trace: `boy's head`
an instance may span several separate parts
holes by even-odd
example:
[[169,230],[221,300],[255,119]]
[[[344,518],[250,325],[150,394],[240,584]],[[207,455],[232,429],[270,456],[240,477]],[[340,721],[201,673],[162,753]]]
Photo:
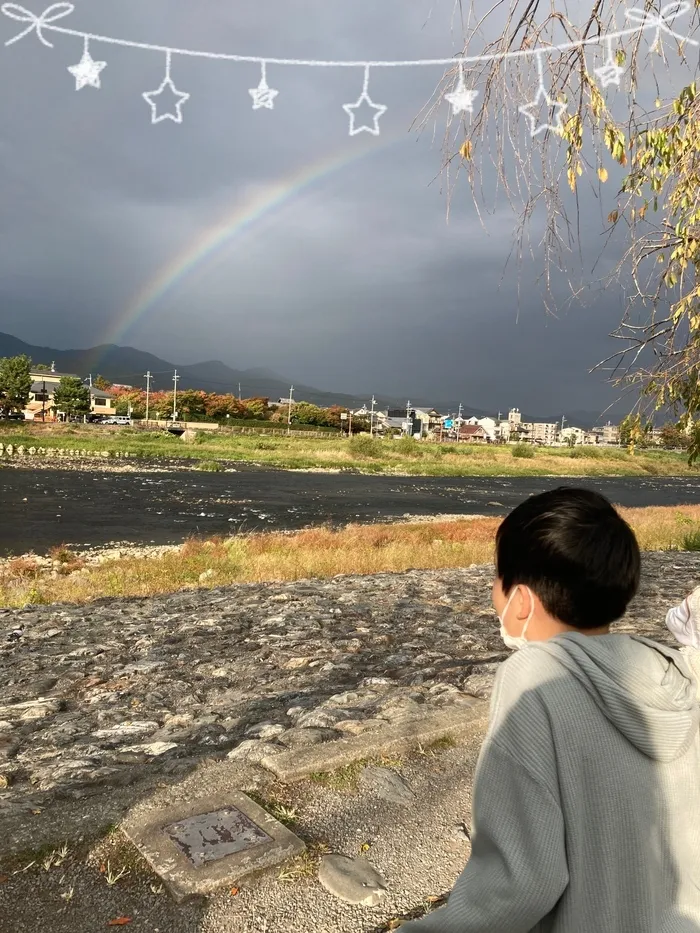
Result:
[[508,515],[498,529],[496,540],[496,578],[493,595],[495,609],[502,617],[509,595],[514,605],[504,623],[511,636],[520,637],[523,625],[516,620],[527,616],[528,590],[534,594],[546,615],[567,627],[584,631],[602,629],[621,617],[637,591],[640,579],[640,552],[634,533],[603,495],[585,489],[561,487],[529,498]]

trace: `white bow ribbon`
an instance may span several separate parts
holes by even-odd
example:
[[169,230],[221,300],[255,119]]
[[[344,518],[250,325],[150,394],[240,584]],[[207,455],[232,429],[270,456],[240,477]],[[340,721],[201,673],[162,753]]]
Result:
[[20,5],[15,3],[8,2],[3,4],[0,10],[8,17],[20,22],[25,22],[30,24],[26,29],[5,43],[8,46],[18,41],[31,32],[35,31],[39,39],[45,46],[53,47],[52,43],[47,40],[43,34],[43,28],[58,20],[71,14],[74,9],[73,3],[65,2],[58,2],[53,4],[38,16]]
[[626,18],[639,25],[640,30],[656,27],[654,46],[658,43],[661,31],[681,41],[685,41],[693,45],[698,45],[698,42],[685,36],[674,33],[667,21],[672,19],[679,15],[683,15],[689,12],[691,7],[687,0],[676,0],[676,2],[671,2],[662,7],[658,14],[656,12],[633,8],[625,11]]

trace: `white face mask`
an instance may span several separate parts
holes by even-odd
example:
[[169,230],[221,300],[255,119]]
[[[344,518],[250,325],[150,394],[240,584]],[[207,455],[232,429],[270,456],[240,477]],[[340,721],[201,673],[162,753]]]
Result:
[[526,588],[531,600],[531,608],[528,616],[525,622],[521,635],[517,637],[509,634],[505,628],[504,623],[504,619],[508,609],[517,591],[518,587],[516,586],[511,593],[504,608],[503,612],[499,617],[501,638],[507,647],[516,650],[521,648],[527,644],[528,640],[525,636],[529,623],[533,615],[535,606],[533,594],[528,586]]

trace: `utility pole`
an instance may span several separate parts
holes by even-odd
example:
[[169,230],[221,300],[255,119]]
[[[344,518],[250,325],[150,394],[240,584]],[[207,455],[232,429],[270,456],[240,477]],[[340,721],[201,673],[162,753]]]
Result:
[[294,386],[293,388],[293,384],[290,388],[290,394],[288,402],[288,426],[287,431],[288,437],[291,433],[291,407],[293,399],[293,392]]
[[411,403],[408,399],[406,410],[406,419],[409,424],[408,432],[408,436],[412,436],[413,433],[412,428],[412,424],[410,420],[410,411]]
[[370,435],[372,438],[373,434],[374,412],[374,407],[376,403],[376,400],[373,394],[371,401],[370,429]]
[[177,392],[177,383],[180,377],[178,375],[175,369],[173,380],[174,384],[173,403],[173,421],[175,421],[177,416],[176,404]]
[[239,403],[242,399],[241,398],[241,384],[239,381],[238,386],[238,391]]
[[146,402],[145,421],[148,422],[149,418],[150,389],[150,383],[152,376],[149,370],[145,376],[147,382],[146,389]]
[[349,437],[352,437],[352,411],[353,410],[349,409]]
[[46,391],[46,384],[45,377],[42,381],[42,424],[45,420],[45,413]]
[[92,375],[90,372],[89,377],[89,387],[92,388]]

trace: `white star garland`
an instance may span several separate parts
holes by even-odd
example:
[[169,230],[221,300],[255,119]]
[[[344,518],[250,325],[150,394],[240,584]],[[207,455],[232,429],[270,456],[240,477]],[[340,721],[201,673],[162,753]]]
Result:
[[[214,53],[197,50],[156,45],[89,33],[56,24],[74,12],[74,5],[69,2],[54,2],[39,16],[15,2],[3,2],[0,11],[7,17],[27,26],[4,44],[9,47],[33,32],[44,46],[54,48],[44,34],[50,32],[82,38],[84,42],[83,56],[79,64],[67,68],[76,80],[76,91],[88,86],[100,89],[102,71],[108,63],[93,61],[88,48],[89,41],[166,54],[166,75],[159,89],[142,94],[151,107],[153,124],[168,120],[182,124],[182,107],[191,95],[177,90],[170,75],[172,55],[260,64],[262,71],[259,87],[249,90],[255,110],[272,109],[279,91],[267,86],[266,65],[326,68],[364,68],[363,92],[354,104],[344,104],[343,108],[349,117],[349,135],[354,136],[364,132],[379,136],[379,120],[388,107],[372,102],[368,90],[370,68],[444,66],[459,66],[459,79],[452,92],[443,96],[452,105],[452,116],[471,112],[479,91],[466,88],[463,65],[537,56],[540,82],[535,100],[518,108],[519,112],[528,118],[532,137],[549,129],[561,134],[563,114],[567,106],[551,99],[544,85],[542,61],[544,55],[608,43],[607,62],[594,70],[604,86],[619,85],[624,70],[614,60],[611,40],[639,34],[650,29],[654,30],[653,50],[659,48],[662,33],[694,46],[700,44],[695,40],[672,31],[671,23],[676,17],[687,14],[692,8],[688,0],[668,2],[658,13],[633,7],[624,12],[631,27],[605,35],[543,48],[515,50],[487,55],[400,61],[336,61],[266,58],[228,53]],[[554,122],[540,124],[534,113],[545,102],[554,112]],[[357,111],[365,105],[373,111],[371,123],[359,123]],[[168,96],[175,100],[170,109],[160,111]]]
[[99,89],[101,85],[100,73],[106,66],[107,62],[97,62],[93,61],[89,51],[89,37],[86,36],[84,42],[84,49],[82,58],[79,64],[68,67],[68,71],[76,78],[76,90],[80,90],[86,86],[90,86]]
[[452,106],[452,115],[455,116],[462,112],[473,113],[473,108],[474,102],[479,92],[466,87],[464,68],[463,64],[460,64],[459,77],[458,82],[454,89],[451,93],[444,95],[444,99],[448,101]]
[[[349,116],[349,135],[354,136],[364,131],[368,132],[372,135],[378,136],[380,133],[378,122],[380,117],[386,112],[387,107],[383,105],[377,105],[371,99],[368,92],[369,81],[370,65],[366,64],[365,67],[363,89],[361,94],[357,101],[353,104],[344,104],[343,108]],[[356,111],[363,106],[365,104],[374,111],[372,127],[364,123],[358,127],[355,122],[356,118]]]
[[609,38],[607,41],[608,47],[608,56],[605,65],[596,68],[594,72],[600,79],[604,88],[611,84],[613,84],[619,87],[621,77],[624,72],[623,68],[619,66],[613,53],[612,42]]
[[249,89],[249,93],[253,100],[253,109],[256,110],[261,108],[274,109],[274,100],[280,91],[268,87],[266,76],[266,62],[261,62],[261,68],[262,70],[260,83],[257,88]]
[[[540,133],[550,129],[559,134],[563,133],[563,118],[567,105],[550,98],[544,85],[544,78],[542,58],[541,53],[537,58],[539,81],[539,87],[534,101],[519,107],[519,112],[527,117],[531,125],[531,136],[534,137]],[[535,114],[541,107],[543,100],[547,105],[549,110],[555,111],[555,123],[539,123]]]
[[[179,92],[173,83],[170,72],[172,51],[166,50],[166,73],[163,81],[157,90],[143,93],[143,97],[150,104],[152,111],[152,123],[155,124],[169,119],[177,123],[182,123],[182,106],[190,97],[189,93]],[[168,110],[158,115],[158,98],[168,94],[175,99],[174,106],[176,111]]]

